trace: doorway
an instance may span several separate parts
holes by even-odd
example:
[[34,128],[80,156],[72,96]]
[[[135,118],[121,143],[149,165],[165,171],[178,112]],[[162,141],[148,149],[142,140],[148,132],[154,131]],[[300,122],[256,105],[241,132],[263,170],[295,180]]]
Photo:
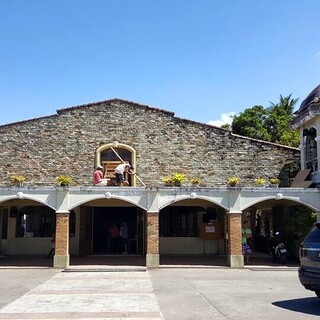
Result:
[[142,244],[139,244],[141,237],[140,233],[141,227],[138,225],[141,223],[139,217],[139,209],[135,207],[94,207],[93,214],[93,244],[92,253],[97,255],[100,254],[121,254],[124,250],[124,246],[119,236],[117,239],[111,239],[110,228],[114,225],[120,230],[121,225],[124,221],[127,223],[129,230],[128,253],[131,254],[142,254],[139,249]]

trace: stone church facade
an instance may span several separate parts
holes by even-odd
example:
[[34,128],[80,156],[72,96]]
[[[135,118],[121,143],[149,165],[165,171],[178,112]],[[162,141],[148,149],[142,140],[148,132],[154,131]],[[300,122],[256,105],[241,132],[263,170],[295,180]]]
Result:
[[228,178],[235,175],[240,178],[240,185],[246,186],[251,185],[256,177],[271,177],[278,176],[286,162],[294,160],[300,161],[299,150],[234,135],[228,130],[174,117],[174,113],[120,100],[112,100],[59,110],[57,115],[0,126],[1,154],[0,178],[2,186],[8,184],[12,175],[24,173],[31,185],[49,185],[53,183],[56,176],[63,174],[72,176],[77,185],[92,185],[92,173],[97,163],[97,150],[116,141],[135,150],[136,158],[132,160],[136,166],[136,171],[147,186],[159,186],[163,177],[177,171],[182,172],[191,177],[199,177],[206,186],[225,186]]
[[[115,99],[62,109],[54,115],[0,126],[0,218],[1,236],[0,251],[6,255],[44,255],[54,232],[56,244],[54,267],[67,267],[70,263],[70,255],[111,254],[107,232],[109,226],[114,222],[119,224],[125,220],[130,224],[129,248],[133,253],[145,256],[147,267],[158,267],[161,254],[217,254],[226,256],[231,267],[244,266],[241,248],[241,227],[244,213],[254,224],[257,210],[281,206],[286,208],[302,205],[315,212],[319,211],[318,193],[316,189],[289,188],[292,176],[290,171],[295,163],[300,162],[300,149],[265,142],[236,135],[227,130],[176,117],[172,112],[119,99]],[[107,166],[126,160],[133,165],[136,175],[129,177],[129,187],[108,186],[95,188],[92,184],[92,174],[97,165],[103,165],[106,173],[113,175]],[[189,179],[179,187],[164,187],[162,179],[174,173],[183,173]],[[282,180],[279,188],[258,188],[253,181],[258,177],[269,178],[276,177]],[[58,175],[69,175],[74,181],[69,188],[59,188],[53,185]],[[11,177],[15,175],[22,175],[27,178],[23,185],[13,186]],[[236,188],[228,187],[226,181],[234,175],[240,179]],[[201,179],[201,184],[195,188],[189,181],[196,177]]]

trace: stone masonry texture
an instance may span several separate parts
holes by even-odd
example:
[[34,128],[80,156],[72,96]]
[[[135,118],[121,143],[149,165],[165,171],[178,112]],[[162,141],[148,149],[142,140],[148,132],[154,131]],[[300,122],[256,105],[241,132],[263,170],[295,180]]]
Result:
[[5,186],[11,185],[11,175],[21,174],[27,177],[26,184],[31,186],[44,185],[53,185],[57,175],[70,175],[76,185],[92,185],[92,178],[95,162],[95,152],[100,146],[117,141],[135,149],[137,156],[135,169],[143,182],[148,186],[153,187],[162,185],[162,178],[177,172],[185,173],[188,178],[199,177],[206,186],[225,186],[229,177],[237,175],[240,179],[240,186],[251,186],[256,177],[272,177],[277,176],[287,161],[300,160],[300,154],[298,149],[278,145],[235,135],[224,129],[175,117],[174,113],[118,99],[95,103],[58,110],[55,115],[0,126],[0,185]]

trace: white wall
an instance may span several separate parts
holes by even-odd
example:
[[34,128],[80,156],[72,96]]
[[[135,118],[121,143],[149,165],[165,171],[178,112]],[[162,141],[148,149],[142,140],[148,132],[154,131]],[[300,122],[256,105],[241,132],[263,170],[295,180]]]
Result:
[[[51,247],[51,237],[20,238],[15,236],[15,225],[16,219],[9,217],[8,220],[8,230],[7,239],[1,239],[1,250],[3,255],[42,255],[46,256],[49,252]],[[77,255],[79,251],[79,212],[76,211],[76,236],[69,239],[69,253]]]

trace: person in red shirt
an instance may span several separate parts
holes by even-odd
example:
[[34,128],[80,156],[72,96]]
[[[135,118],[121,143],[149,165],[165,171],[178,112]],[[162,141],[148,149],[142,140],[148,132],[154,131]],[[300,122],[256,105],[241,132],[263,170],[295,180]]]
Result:
[[93,175],[93,182],[94,186],[107,186],[108,182],[108,179],[104,179],[103,176],[103,167],[100,165],[98,165]]
[[109,249],[112,253],[116,253],[117,249],[118,249],[118,245],[119,229],[115,223],[113,223],[111,227],[109,229],[109,233],[111,237],[110,243],[110,247]]

